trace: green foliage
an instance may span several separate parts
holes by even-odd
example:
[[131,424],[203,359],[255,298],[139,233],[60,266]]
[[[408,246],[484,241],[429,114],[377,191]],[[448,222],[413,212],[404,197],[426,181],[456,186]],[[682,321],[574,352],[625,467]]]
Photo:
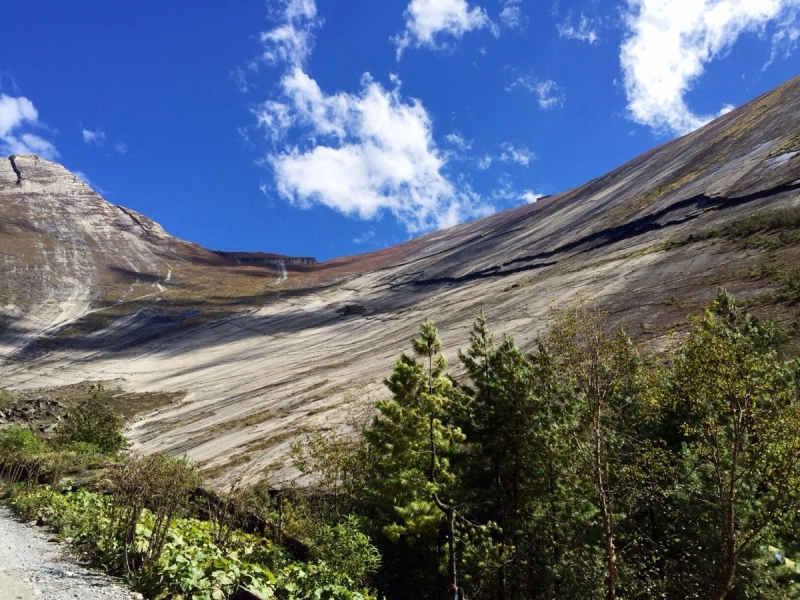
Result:
[[106,454],[114,454],[120,451],[125,444],[120,418],[111,410],[101,398],[103,389],[101,385],[95,385],[90,389],[89,397],[72,408],[67,415],[67,419],[59,428],[59,438],[62,443],[67,444],[75,442],[80,442],[93,445],[102,452]]
[[[188,503],[189,493],[199,485],[200,480],[195,467],[185,459],[174,459],[162,454],[154,454],[138,459],[129,460],[112,471],[112,511],[110,515],[111,522],[106,536],[110,544],[112,540],[121,540],[121,563],[115,567],[126,573],[132,573],[140,570],[147,571],[160,556],[167,540],[172,522],[184,512]],[[137,538],[139,524],[146,510],[152,517],[151,533],[145,549],[139,548]]]
[[[127,575],[134,587],[153,599],[189,599],[216,600],[230,597],[240,584],[267,598],[286,600],[370,600],[374,597],[362,590],[346,575],[325,564],[288,563],[284,552],[263,537],[235,531],[224,548],[214,542],[213,523],[195,519],[179,518],[170,522],[164,545],[155,561],[137,573]],[[113,499],[81,490],[62,494],[47,487],[19,489],[10,503],[16,512],[26,519],[37,519],[49,524],[64,538],[69,537],[86,552],[113,572],[123,559],[125,539],[107,534],[115,531]],[[158,533],[156,515],[145,508],[137,521],[131,559],[142,564]]]
[[0,432],[0,451],[7,452],[14,452],[23,453],[31,455],[45,452],[46,446],[30,429],[20,426],[13,425],[4,431]]
[[[629,557],[620,554],[633,543],[627,538],[638,514],[658,501],[665,492],[663,485],[671,479],[671,465],[662,443],[654,431],[659,416],[647,399],[645,365],[628,336],[620,329],[613,333],[605,330],[603,314],[593,308],[587,299],[579,298],[573,306],[551,313],[552,326],[540,350],[554,371],[556,408],[552,411],[552,422],[565,437],[572,461],[563,465],[561,476],[564,482],[579,492],[573,500],[598,534],[593,544],[595,551],[602,548],[603,578],[607,598],[615,598],[618,586],[630,593],[654,576],[641,559],[652,550],[638,546],[633,554],[637,563],[631,566]],[[641,537],[636,531],[633,538]]]
[[374,454],[376,476],[370,483],[378,497],[385,500],[385,507],[394,513],[395,520],[384,529],[390,538],[397,539],[404,535],[419,536],[435,535],[445,515],[436,505],[436,499],[440,496],[447,500],[456,477],[450,467],[451,459],[459,451],[465,435],[452,423],[451,408],[457,401],[457,395],[451,380],[445,371],[447,365],[443,355],[439,354],[441,346],[434,324],[426,319],[420,327],[420,336],[411,341],[415,352],[422,357],[426,364],[404,355],[396,362],[391,377],[385,383],[392,393],[392,399],[377,401],[379,415],[365,434]]
[[558,583],[558,569],[563,566],[563,555],[557,550],[565,515],[559,478],[562,471],[563,443],[551,432],[553,372],[545,360],[530,361],[508,336],[496,345],[481,314],[475,322],[468,351],[459,355],[472,383],[464,388],[467,398],[457,419],[467,438],[469,450],[457,462],[463,487],[459,496],[471,507],[468,513],[472,525],[463,566],[465,584],[508,598],[518,597],[526,589],[534,589],[543,597],[556,596],[566,591]]
[[[763,546],[775,540],[800,552],[800,540],[793,534],[800,495],[800,423],[796,377],[800,363],[780,361],[776,349],[784,337],[777,326],[738,311],[731,296],[722,292],[704,317],[694,321],[691,336],[651,364],[642,358],[624,331],[607,331],[601,314],[583,297],[565,309],[551,312],[552,326],[533,354],[524,355],[507,336],[496,344],[481,314],[474,324],[470,347],[459,355],[470,383],[455,387],[450,377],[440,384],[439,345],[431,324],[426,321],[413,347],[427,365],[403,355],[387,383],[394,397],[378,403],[379,416],[365,434],[376,459],[370,490],[389,521],[383,530],[391,539],[413,541],[418,552],[442,546],[453,530],[460,572],[459,586],[468,597],[513,599],[544,598],[792,598],[796,577],[777,571],[764,557]],[[445,529],[447,512],[437,508],[436,495],[458,516],[454,528]],[[432,399],[425,394],[439,385],[445,390]],[[452,573],[441,553],[440,573]],[[392,598],[411,597],[390,586]],[[428,589],[446,589],[442,579]]]
[[793,267],[785,269],[781,269],[777,268],[773,265],[763,265],[748,269],[747,276],[753,279],[766,279],[770,282],[778,285],[778,289],[773,292],[767,292],[759,296],[756,300],[760,303],[789,302],[795,302],[800,300],[800,267]]
[[[785,332],[740,310],[732,296],[722,291],[704,314],[691,320],[689,333],[657,356],[642,356],[624,331],[607,328],[603,315],[584,298],[551,313],[551,326],[528,355],[507,336],[495,341],[482,315],[474,323],[469,347],[459,355],[464,377],[458,382],[448,373],[436,327],[426,318],[412,344],[414,356],[402,355],[385,383],[392,396],[376,403],[377,415],[359,439],[340,433],[311,433],[293,447],[293,461],[310,485],[279,490],[234,488],[209,507],[210,522],[187,517],[187,496],[199,480],[191,463],[158,455],[124,462],[109,471],[109,495],[13,485],[15,510],[27,518],[48,522],[109,570],[123,575],[152,598],[227,598],[241,582],[266,597],[287,600],[335,598],[358,600],[374,597],[360,587],[373,583],[388,600],[452,597],[455,590],[469,600],[588,599],[799,599],[800,573],[776,561],[769,545],[785,549],[788,556],[800,558],[800,435],[799,360],[785,360]],[[25,429],[0,433],[0,456],[28,469],[18,477],[35,482],[44,472],[58,472],[60,462],[97,460],[95,444],[75,440],[56,453]],[[776,270],[764,275],[782,284],[781,299],[797,298],[796,272]],[[742,236],[783,225],[778,218],[727,232]],[[265,524],[270,537],[241,532],[244,522]],[[292,562],[282,544],[313,562]]]
[[0,433],[0,478],[12,483],[25,480],[37,480],[48,458],[45,454],[49,449],[31,430],[20,426],[12,426]]
[[369,575],[374,574],[379,569],[381,561],[380,553],[372,544],[368,536],[361,532],[362,525],[357,517],[350,515],[341,522],[335,525],[324,525],[316,534],[311,545],[311,555],[317,561],[326,563],[330,568],[347,576],[359,585],[364,585]]
[[306,435],[300,440],[292,445],[291,452],[293,466],[311,479],[305,494],[307,500],[312,503],[314,512],[324,520],[338,522],[356,510],[357,506],[361,504],[370,460],[363,442],[363,438],[332,433],[314,432]]
[[778,333],[774,325],[738,311],[732,297],[723,291],[702,318],[696,319],[690,336],[677,353],[663,390],[663,402],[682,418],[680,429],[684,441],[683,468],[692,477],[681,491],[684,500],[694,506],[692,518],[704,521],[703,526],[709,528],[711,552],[704,555],[711,580],[697,583],[705,587],[713,585],[719,598],[733,590],[737,568],[772,534],[772,528],[796,510],[796,500],[800,492],[800,406],[797,401],[797,374],[800,362],[778,360],[776,348]]

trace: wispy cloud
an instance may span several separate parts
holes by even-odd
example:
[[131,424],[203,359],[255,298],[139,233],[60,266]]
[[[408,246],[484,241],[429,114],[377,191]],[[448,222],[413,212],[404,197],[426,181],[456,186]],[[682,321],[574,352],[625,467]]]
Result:
[[507,178],[501,178],[498,183],[499,187],[492,192],[492,197],[498,200],[515,201],[522,201],[528,204],[534,203],[545,195],[536,193],[531,190],[526,190],[521,193],[516,191],[512,182]]
[[375,234],[374,230],[369,230],[365,232],[360,236],[352,239],[353,243],[359,244],[363,244],[368,242],[374,238]]
[[317,8],[314,0],[284,0],[279,3],[283,9],[279,11],[279,23],[275,28],[261,33],[260,40],[264,48],[261,58],[266,62],[273,65],[287,64],[296,65],[302,65],[310,54],[313,48],[313,30],[322,23],[317,17]]
[[88,145],[96,145],[100,146],[104,145],[106,140],[106,136],[104,132],[98,129],[94,131],[83,129],[82,132],[84,143]]
[[[276,147],[265,159],[274,172],[276,190],[285,199],[302,207],[320,204],[348,215],[370,220],[385,212],[391,213],[412,233],[432,228],[452,225],[471,217],[489,213],[492,209],[466,186],[455,186],[444,174],[448,153],[439,149],[433,139],[432,120],[419,100],[403,98],[399,78],[391,76],[392,88],[387,89],[367,74],[363,75],[360,92],[328,94],[304,71],[303,62],[310,54],[310,29],[317,25],[316,8],[311,1],[285,3],[286,13],[277,28],[262,35],[268,54],[284,62],[286,70],[281,79],[281,94],[263,103],[254,112],[258,123]],[[462,137],[455,133],[446,137],[448,143],[468,145]],[[285,145],[290,130],[299,136],[293,145]]]
[[786,36],[791,39],[791,29],[797,25],[794,13],[800,5],[800,0],[694,0],[690,2],[674,0],[629,0],[624,19],[628,34],[621,48],[620,57],[628,103],[629,116],[634,121],[662,133],[683,134],[699,128],[717,115],[697,115],[685,103],[685,95],[704,72],[705,65],[714,59],[727,53],[742,33],[749,31],[762,31],[769,22],[778,22],[779,28],[776,39]]
[[788,58],[796,50],[800,36],[800,21],[798,18],[798,9],[790,8],[784,11],[784,16],[778,26],[776,31],[773,36],[770,56],[763,68],[764,71],[776,60],[780,58]]
[[501,23],[510,29],[517,29],[521,27],[523,23],[523,15],[519,5],[522,0],[506,0],[502,9],[498,17]]
[[235,83],[240,92],[245,93],[250,90],[250,85],[247,79],[246,71],[239,66],[237,66],[231,70],[229,74],[230,79]]
[[404,14],[406,19],[405,30],[393,39],[397,47],[397,57],[399,61],[404,50],[410,46],[417,47],[440,48],[444,44],[441,40],[442,36],[458,39],[468,32],[490,26],[491,22],[484,9],[478,6],[470,8],[466,0],[411,0]]
[[505,162],[514,162],[526,166],[533,160],[535,161],[536,155],[527,148],[526,146],[522,145],[516,147],[512,144],[506,142],[501,145],[503,151],[499,158],[500,161]]
[[466,141],[461,134],[457,132],[453,132],[445,136],[446,141],[457,149],[463,152],[468,152],[472,147],[472,141]]
[[24,97],[14,97],[4,94],[0,96],[0,154],[36,154],[52,160],[56,159],[60,155],[52,143],[32,133],[19,131],[24,128],[38,125],[38,112],[31,101]]
[[518,87],[525,89],[534,94],[541,109],[546,110],[562,107],[565,101],[566,95],[563,89],[552,80],[541,81],[537,79],[526,76],[520,77],[506,89],[510,91]]
[[562,23],[557,25],[557,29],[560,37],[587,42],[592,45],[598,40],[597,27],[595,22],[591,20],[582,13],[576,26],[569,17]]
[[115,145],[115,149],[118,153],[123,155],[127,154],[129,148],[127,144],[123,142],[116,142]]

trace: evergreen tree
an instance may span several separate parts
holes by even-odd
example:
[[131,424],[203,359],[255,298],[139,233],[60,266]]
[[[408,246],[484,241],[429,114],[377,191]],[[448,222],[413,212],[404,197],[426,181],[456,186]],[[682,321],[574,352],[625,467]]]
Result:
[[456,490],[456,478],[451,466],[451,458],[461,451],[465,436],[453,423],[452,415],[458,399],[452,381],[446,373],[447,362],[442,354],[438,333],[432,321],[425,319],[420,326],[420,335],[412,340],[412,347],[423,363],[404,355],[396,362],[391,377],[385,382],[392,394],[392,399],[377,401],[378,416],[365,434],[375,458],[375,476],[372,482],[373,491],[393,513],[394,521],[383,529],[390,538],[435,536],[444,523],[446,530],[448,587],[457,598],[458,582],[456,537],[457,507],[453,498]]
[[469,443],[469,451],[462,459],[464,494],[477,520],[486,524],[497,523],[499,527],[498,552],[499,562],[494,583],[484,586],[484,595],[506,600],[521,598],[552,597],[558,593],[555,577],[560,556],[554,509],[559,488],[557,460],[549,425],[549,398],[544,394],[548,373],[539,368],[542,381],[535,374],[536,368],[508,336],[496,347],[481,313],[474,323],[470,348],[459,356],[472,383],[466,389],[469,401],[461,422]]

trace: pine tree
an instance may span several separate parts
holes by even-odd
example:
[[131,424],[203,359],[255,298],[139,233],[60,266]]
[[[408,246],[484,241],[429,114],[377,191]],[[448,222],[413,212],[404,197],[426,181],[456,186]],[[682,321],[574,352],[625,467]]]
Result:
[[423,362],[404,355],[396,362],[391,376],[385,383],[392,393],[392,399],[377,402],[379,414],[372,426],[364,432],[375,458],[375,476],[372,482],[373,492],[387,505],[391,503],[395,519],[384,530],[389,537],[396,540],[402,536],[421,537],[436,535],[444,521],[447,534],[447,568],[449,588],[457,598],[458,584],[456,524],[458,508],[453,499],[456,488],[456,478],[451,466],[451,458],[461,451],[465,436],[451,421],[457,402],[457,393],[446,371],[447,363],[441,352],[441,343],[434,323],[426,318],[420,326],[420,336],[411,340],[414,352]]

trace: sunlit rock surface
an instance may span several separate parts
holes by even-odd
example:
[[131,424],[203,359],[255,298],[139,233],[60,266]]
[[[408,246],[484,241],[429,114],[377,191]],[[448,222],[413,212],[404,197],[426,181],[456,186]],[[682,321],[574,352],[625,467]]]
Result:
[[[84,380],[123,380],[132,391],[188,391],[181,404],[144,417],[130,428],[129,437],[138,451],[189,453],[220,485],[240,476],[249,482],[268,474],[276,482],[293,475],[285,457],[290,443],[306,430],[345,428],[351,404],[342,402],[347,392],[382,394],[381,382],[426,315],[437,321],[451,363],[467,344],[471,322],[481,308],[496,334],[507,333],[528,350],[545,327],[549,307],[567,302],[583,289],[648,348],[657,348],[724,285],[744,298],[754,298],[774,285],[751,274],[766,264],[779,268],[800,264],[798,243],[788,243],[769,250],[748,247],[726,237],[666,247],[665,243],[800,204],[800,79],[795,79],[691,134],[658,147],[610,173],[573,190],[373,253],[316,264],[244,264],[173,238],[146,217],[109,204],[63,167],[33,156],[0,159],[0,281],[2,386],[19,388],[72,383]],[[768,304],[758,310],[783,320],[797,319],[796,305]]]

